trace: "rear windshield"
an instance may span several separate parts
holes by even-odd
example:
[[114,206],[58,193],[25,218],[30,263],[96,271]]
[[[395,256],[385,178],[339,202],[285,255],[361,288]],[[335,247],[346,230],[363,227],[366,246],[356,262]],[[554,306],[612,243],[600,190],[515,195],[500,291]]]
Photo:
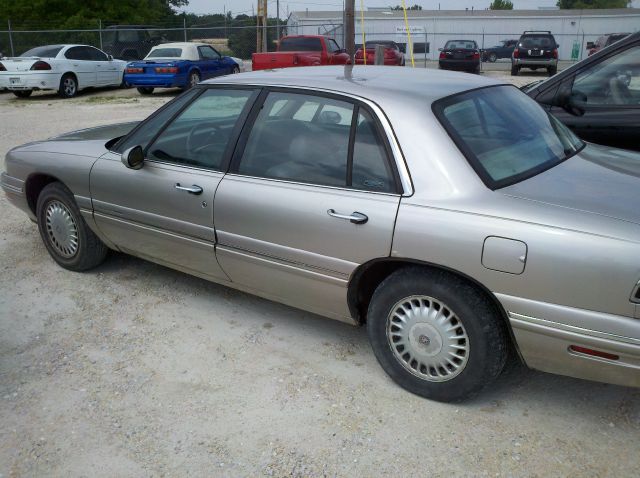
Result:
[[301,37],[299,38],[286,38],[281,40],[279,47],[279,51],[322,51],[322,44],[320,38],[309,38]]
[[459,40],[449,40],[445,45],[444,49],[477,49],[477,45],[475,41]]
[[22,57],[32,57],[51,58],[55,58],[64,46],[40,46],[42,47],[37,47],[29,50],[20,55]]
[[390,41],[367,41],[366,44],[366,48],[375,48],[376,45],[381,45],[387,48],[399,49],[398,45],[394,42]]
[[572,132],[556,119],[545,112],[536,102],[513,86],[495,86],[471,91],[445,98],[434,103],[433,107],[435,114],[478,174],[492,190],[519,182],[556,165],[579,151],[585,145]]
[[520,40],[520,47],[525,48],[555,48],[555,42],[553,37],[549,35],[525,35]]
[[147,56],[147,58],[180,58],[182,54],[182,48],[159,48],[151,51]]

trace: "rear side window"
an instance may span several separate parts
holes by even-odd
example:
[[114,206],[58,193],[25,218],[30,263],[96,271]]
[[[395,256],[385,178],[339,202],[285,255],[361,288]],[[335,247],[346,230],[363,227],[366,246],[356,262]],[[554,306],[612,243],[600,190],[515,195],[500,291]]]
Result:
[[286,38],[281,41],[279,47],[279,51],[322,51],[322,43],[320,38],[310,38],[302,37],[298,38],[294,37],[295,38]]
[[385,144],[378,130],[376,121],[366,109],[352,103],[331,98],[305,94],[272,92],[267,98],[250,132],[236,172],[244,175],[314,184],[323,186],[346,187],[365,191],[396,192],[394,171],[390,165]]

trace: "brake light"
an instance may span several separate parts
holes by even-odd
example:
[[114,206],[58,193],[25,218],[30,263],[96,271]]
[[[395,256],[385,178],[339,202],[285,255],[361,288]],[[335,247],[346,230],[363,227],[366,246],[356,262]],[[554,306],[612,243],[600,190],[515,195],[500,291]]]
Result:
[[446,59],[446,55],[445,52],[440,52],[439,59]]
[[134,73],[132,74],[139,73],[143,73],[144,69],[143,68],[135,67],[127,67],[126,69],[126,73]]
[[3,64],[1,62],[0,65],[0,71],[7,71]]
[[473,59],[475,60],[480,58],[480,54],[477,52],[473,54]]
[[31,70],[52,70],[51,65],[43,61],[38,61],[32,65],[30,69]]
[[553,58],[556,59],[558,58],[558,51],[559,50],[555,49],[552,52]]
[[176,67],[156,67],[155,70],[156,73],[176,73],[178,72],[178,68]]
[[514,58],[518,58],[519,56],[519,49],[517,48],[515,48],[513,52],[513,56]]

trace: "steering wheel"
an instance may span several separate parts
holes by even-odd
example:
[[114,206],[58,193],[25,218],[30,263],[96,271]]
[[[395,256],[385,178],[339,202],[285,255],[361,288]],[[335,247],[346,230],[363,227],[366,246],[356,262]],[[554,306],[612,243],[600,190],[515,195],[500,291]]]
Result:
[[[186,150],[190,153],[196,153],[198,149],[207,144],[201,142],[199,145],[196,138],[199,134],[204,134],[208,133],[207,137],[211,136],[215,134],[219,128],[217,126],[206,123],[199,123],[194,126],[190,130],[186,140]],[[203,130],[211,130],[206,132]]]

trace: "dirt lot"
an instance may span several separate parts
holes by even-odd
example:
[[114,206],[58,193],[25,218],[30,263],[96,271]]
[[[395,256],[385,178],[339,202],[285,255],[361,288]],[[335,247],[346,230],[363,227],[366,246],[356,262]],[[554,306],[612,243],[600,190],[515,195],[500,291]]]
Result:
[[[461,405],[443,405],[413,396],[392,383],[378,366],[367,342],[365,331],[238,292],[115,252],[99,269],[82,274],[68,272],[53,264],[41,242],[35,225],[0,196],[0,268],[0,477],[27,476],[498,476],[637,476],[640,460],[640,390],[607,385],[540,373],[516,365],[481,397]],[[133,89],[94,92],[66,102],[50,94],[38,94],[26,101],[0,93],[0,155],[15,145],[79,128],[143,118],[173,96],[172,92],[141,99]],[[518,82],[532,81],[535,77],[517,77]]]

